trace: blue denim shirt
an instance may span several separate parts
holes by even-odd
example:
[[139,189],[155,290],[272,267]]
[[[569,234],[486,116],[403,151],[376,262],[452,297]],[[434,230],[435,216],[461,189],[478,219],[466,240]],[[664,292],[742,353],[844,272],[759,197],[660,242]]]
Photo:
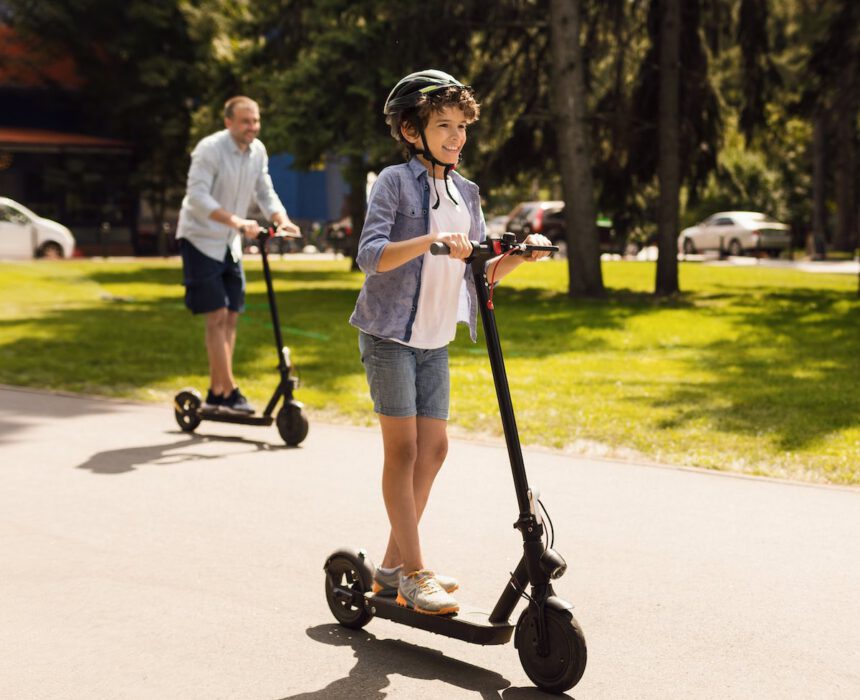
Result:
[[[358,245],[357,264],[367,275],[349,322],[369,334],[384,338],[392,338],[409,342],[419,297],[424,255],[419,256],[394,269],[380,273],[377,268],[384,249],[388,243],[411,239],[427,234],[429,230],[430,185],[427,170],[416,158],[406,163],[385,168],[380,174],[371,191],[366,219]],[[449,174],[463,198],[471,220],[469,239],[479,242],[486,238],[485,224],[477,185],[453,171]],[[477,297],[471,269],[467,264],[465,273],[469,302],[469,319],[470,337],[475,343],[477,335]],[[437,185],[442,190],[444,184],[440,181]]]

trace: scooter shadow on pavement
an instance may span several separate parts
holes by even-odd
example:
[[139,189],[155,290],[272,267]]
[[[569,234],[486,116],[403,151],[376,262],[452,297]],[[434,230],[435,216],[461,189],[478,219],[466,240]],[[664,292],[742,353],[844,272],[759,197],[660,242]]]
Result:
[[537,700],[552,697],[573,699],[567,694],[550,696],[534,688],[512,688],[509,681],[499,674],[447,656],[441,652],[398,640],[380,639],[364,630],[352,630],[336,624],[324,624],[306,629],[306,633],[314,641],[335,646],[351,646],[357,661],[347,677],[333,681],[322,689],[285,697],[280,700],[354,700],[359,697],[363,700],[382,700],[389,696],[385,689],[390,685],[389,675],[399,675],[420,680],[437,681],[474,693],[484,700]]
[[213,442],[226,442],[250,445],[253,449],[248,452],[287,449],[286,446],[272,444],[236,436],[216,436],[210,435],[202,436],[174,431],[169,434],[181,435],[183,439],[163,444],[113,449],[94,454],[76,468],[109,475],[125,473],[146,465],[172,465],[192,461],[222,459],[225,455],[217,454],[206,454],[183,452],[186,448]]

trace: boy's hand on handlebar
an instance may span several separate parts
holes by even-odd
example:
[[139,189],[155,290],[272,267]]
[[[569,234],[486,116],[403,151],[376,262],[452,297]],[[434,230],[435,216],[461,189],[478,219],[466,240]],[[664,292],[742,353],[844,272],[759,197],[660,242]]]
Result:
[[[540,234],[531,234],[524,240],[524,244],[538,246],[551,246],[552,242],[547,238]],[[547,257],[551,255],[551,251],[537,251],[533,250],[523,255],[523,259],[528,262],[533,262]]]
[[444,243],[450,250],[450,257],[457,259],[467,259],[473,252],[473,244],[465,233],[439,233],[434,241]]

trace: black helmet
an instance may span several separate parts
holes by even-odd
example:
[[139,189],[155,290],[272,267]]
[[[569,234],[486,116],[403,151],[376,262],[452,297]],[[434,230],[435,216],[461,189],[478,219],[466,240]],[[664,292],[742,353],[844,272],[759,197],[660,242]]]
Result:
[[385,102],[383,113],[387,115],[403,111],[416,105],[420,97],[448,87],[467,88],[463,84],[447,73],[437,70],[426,70],[413,73],[401,79],[391,91]]
[[[421,97],[451,87],[459,88],[471,92],[471,88],[460,82],[445,72],[431,69],[413,73],[401,79],[390,92],[386,100],[383,112],[392,128],[392,135],[401,140],[400,136],[396,135],[399,131],[399,114],[417,105]],[[455,167],[456,163],[447,163],[436,158],[430,151],[422,125],[418,123],[417,127],[424,149],[419,149],[411,144],[406,144],[411,155],[421,154],[435,166],[442,166],[446,191],[451,200],[457,203],[448,188],[448,173]],[[441,203],[437,190],[433,209],[437,209]]]

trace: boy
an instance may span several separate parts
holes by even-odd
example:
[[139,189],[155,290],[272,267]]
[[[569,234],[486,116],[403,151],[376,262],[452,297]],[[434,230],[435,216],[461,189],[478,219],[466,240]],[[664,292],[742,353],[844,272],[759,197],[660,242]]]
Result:
[[[474,281],[463,260],[472,253],[472,241],[480,242],[487,236],[477,186],[453,171],[466,141],[466,127],[478,119],[480,109],[471,89],[442,71],[428,70],[408,75],[396,84],[385,102],[384,113],[394,139],[406,146],[409,162],[383,169],[372,189],[356,260],[367,276],[349,322],[359,329],[359,349],[382,433],[384,452],[382,491],[392,531],[384,557],[375,573],[374,592],[397,596],[397,603],[427,614],[451,614],[460,608],[451,593],[457,588],[457,581],[426,569],[419,541],[418,524],[435,478],[447,454],[447,426],[449,395],[448,343],[454,339],[458,321],[468,323],[472,341],[476,341],[477,303]],[[496,277],[502,277],[524,261],[524,257],[508,256],[499,262]],[[431,256],[428,248],[436,240],[448,245],[451,256]],[[527,242],[537,245],[550,245],[543,236],[531,235]],[[430,206],[430,185],[434,190],[434,205]],[[547,253],[535,253],[533,259],[545,257]]]

